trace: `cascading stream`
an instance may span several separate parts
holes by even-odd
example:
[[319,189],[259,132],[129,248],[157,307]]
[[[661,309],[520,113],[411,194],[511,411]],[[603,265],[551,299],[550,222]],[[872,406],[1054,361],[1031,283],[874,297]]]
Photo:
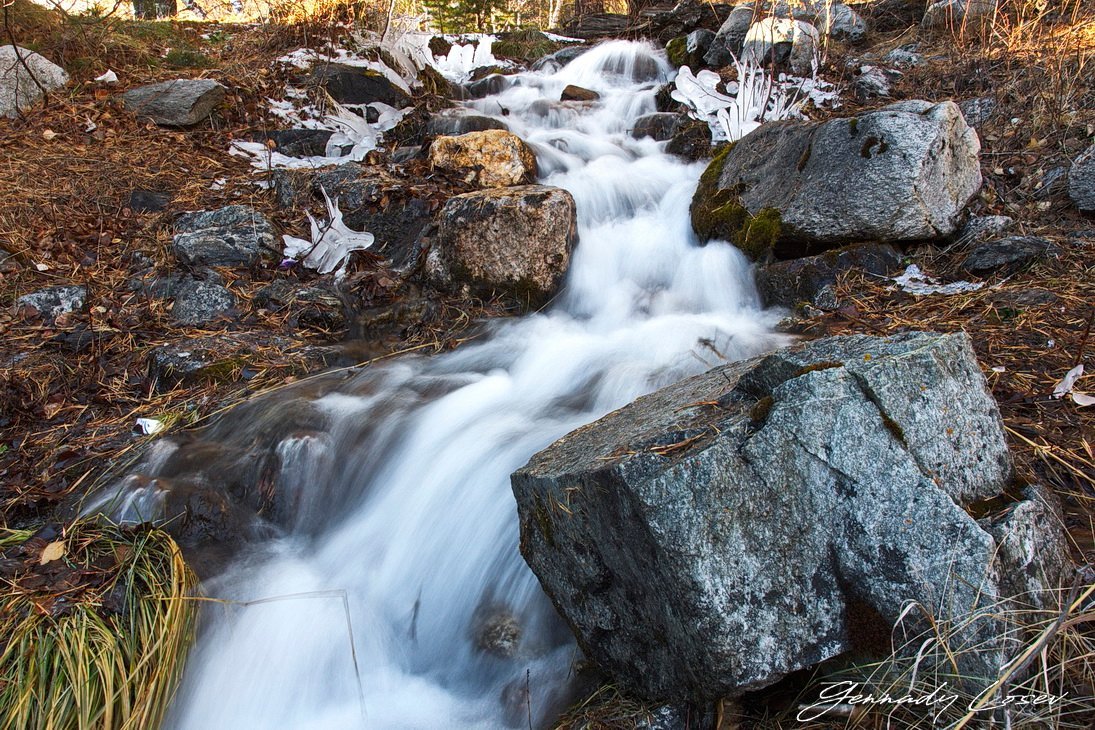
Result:
[[[771,316],[759,310],[747,260],[728,244],[696,245],[687,212],[703,164],[686,164],[664,154],[659,143],[629,137],[636,117],[654,111],[654,90],[672,71],[651,45],[619,41],[600,45],[559,70],[523,73],[499,95],[467,103],[478,113],[497,115],[536,149],[544,184],[566,187],[576,198],[580,236],[562,295],[548,312],[491,324],[487,339],[434,358],[405,358],[318,385],[313,383],[238,407],[198,437],[213,442],[247,438],[291,403],[307,403],[323,426],[292,434],[273,445],[280,468],[276,481],[296,505],[286,530],[236,561],[205,587],[208,595],[243,602],[282,597],[257,604],[211,607],[168,723],[185,729],[497,727],[543,725],[559,710],[578,650],[518,552],[518,522],[508,474],[564,434],[652,390],[730,359],[754,355],[778,344]],[[497,615],[521,629],[515,656],[506,659],[478,650],[473,627]],[[601,93],[593,105],[555,103],[566,84],[577,84]],[[151,476],[173,442],[164,440],[140,469]],[[354,673],[348,617],[361,675]]]

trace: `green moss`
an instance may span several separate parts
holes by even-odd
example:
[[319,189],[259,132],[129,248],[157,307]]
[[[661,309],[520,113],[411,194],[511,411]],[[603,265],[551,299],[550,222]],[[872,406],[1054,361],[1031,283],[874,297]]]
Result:
[[756,215],[748,219],[747,223],[741,228],[737,237],[730,240],[754,260],[760,260],[768,257],[779,238],[782,227],[782,222],[780,212],[773,208],[763,208]]
[[669,41],[666,45],[666,52],[669,63],[673,66],[678,68],[685,65],[689,65],[689,60],[687,50],[687,42],[685,36],[678,36]]
[[181,48],[173,48],[168,52],[164,58],[165,65],[171,68],[207,68],[213,65],[213,61],[209,57],[202,53],[191,49]]
[[551,54],[558,50],[562,44],[553,41],[537,29],[527,29],[506,34],[492,46],[492,53],[498,57],[515,59],[527,62],[534,61]]
[[855,136],[857,133],[858,122],[858,118],[853,117],[849,121],[849,129],[851,136]]
[[693,228],[702,239],[723,239],[731,242],[756,261],[767,258],[783,230],[780,212],[772,207],[763,209],[753,216],[740,202],[740,189],[728,188],[718,188],[727,157],[734,145],[728,145],[718,151],[702,175],[690,209]]
[[804,367],[797,371],[794,377],[797,377],[808,373],[813,372],[836,368],[843,367],[843,363],[835,361],[822,361]]

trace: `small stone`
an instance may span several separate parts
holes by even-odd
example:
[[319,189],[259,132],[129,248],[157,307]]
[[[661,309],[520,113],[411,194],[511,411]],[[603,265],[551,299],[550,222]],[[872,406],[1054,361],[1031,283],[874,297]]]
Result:
[[255,141],[272,142],[276,151],[291,157],[325,156],[328,141],[333,134],[330,130],[316,129],[291,129],[287,130],[277,130],[251,135]]
[[512,613],[503,610],[488,616],[480,621],[475,628],[474,637],[476,648],[480,651],[501,658],[512,658],[518,654],[522,634],[521,627],[517,619]]
[[914,43],[899,47],[889,52],[884,59],[887,63],[899,68],[909,68],[921,65],[924,62],[923,57],[918,51],[919,45]]
[[999,236],[1014,227],[1014,220],[1007,216],[996,215],[992,216],[975,216],[970,218],[958,233],[958,240],[965,242],[978,242]]
[[961,266],[964,271],[977,275],[984,275],[1000,271],[1012,273],[1020,269],[1026,264],[1056,252],[1057,248],[1047,239],[1029,236],[1011,236],[980,244],[974,247],[966,257]]
[[478,185],[483,188],[496,188],[534,182],[537,173],[536,158],[530,147],[520,138],[509,132],[501,130],[489,130],[456,136],[437,137],[432,144],[430,150],[430,161],[432,166],[456,172],[474,173]]
[[964,117],[969,125],[974,126],[981,126],[987,122],[995,113],[998,105],[995,98],[990,96],[964,100],[959,105]]
[[1061,299],[1055,292],[1040,288],[1025,288],[1021,290],[996,292],[990,296],[989,300],[994,304],[1010,308],[1021,308],[1054,304]]
[[143,213],[158,212],[164,210],[171,203],[171,196],[167,194],[146,190],[133,190],[130,194],[128,203],[128,207],[135,213]]
[[1042,176],[1037,185],[1033,194],[1034,199],[1039,200],[1047,200],[1062,196],[1068,192],[1068,176],[1069,168],[1062,166],[1057,166],[1049,170]]
[[237,299],[229,290],[220,285],[201,281],[189,281],[178,287],[171,313],[173,321],[177,324],[190,326],[207,324],[228,314],[236,307]]
[[853,89],[857,97],[864,100],[874,98],[889,97],[891,93],[891,79],[901,77],[900,72],[886,69],[871,65],[865,65],[860,68],[859,74],[853,82]]
[[672,138],[680,129],[686,118],[674,113],[657,112],[637,118],[631,131],[632,138],[641,139],[645,137],[650,137],[657,141],[666,141]]
[[34,309],[45,319],[52,320],[62,315],[81,311],[86,308],[87,300],[87,290],[86,286],[63,285],[47,287],[19,297],[16,301],[17,305]]
[[123,93],[121,98],[126,108],[142,116],[150,117],[156,124],[166,126],[190,126],[205,120],[217,105],[225,98],[226,88],[211,79],[178,79],[139,87]]
[[595,91],[571,84],[566,86],[562,91],[560,101],[569,101],[590,102],[595,101],[600,98],[600,94]]

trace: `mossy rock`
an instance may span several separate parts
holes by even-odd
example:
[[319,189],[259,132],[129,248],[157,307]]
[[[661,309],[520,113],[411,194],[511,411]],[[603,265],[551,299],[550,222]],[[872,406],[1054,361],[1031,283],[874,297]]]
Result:
[[687,51],[687,41],[686,37],[682,35],[674,38],[665,45],[668,62],[673,66],[678,68],[685,65],[691,65]]
[[527,29],[504,34],[492,47],[492,53],[497,57],[522,61],[528,63],[552,54],[561,48],[563,44],[553,41],[537,29]]
[[718,151],[702,175],[690,208],[690,214],[693,228],[702,240],[720,239],[731,242],[754,261],[763,261],[771,258],[773,249],[780,236],[782,223],[779,211],[773,208],[765,208],[752,215],[740,202],[740,190],[718,187],[728,154],[733,148],[733,144],[728,144]]

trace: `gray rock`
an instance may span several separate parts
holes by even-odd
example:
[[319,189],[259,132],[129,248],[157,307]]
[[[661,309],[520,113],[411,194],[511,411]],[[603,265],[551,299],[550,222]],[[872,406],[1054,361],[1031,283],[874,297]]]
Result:
[[522,634],[521,626],[517,618],[507,610],[496,607],[492,610],[483,610],[473,620],[473,640],[476,647],[481,652],[500,658],[508,659],[516,656],[519,650]]
[[924,61],[923,56],[918,52],[919,48],[919,44],[914,43],[899,47],[889,52],[884,58],[886,62],[899,68],[909,68],[921,65]]
[[973,27],[983,21],[989,20],[996,11],[997,0],[940,0],[929,5],[924,14],[921,24],[922,29],[944,29],[963,30]]
[[329,129],[300,129],[276,130],[259,133],[252,136],[257,141],[272,142],[276,151],[291,157],[325,156],[328,141],[333,133]]
[[853,83],[853,90],[857,98],[864,100],[875,98],[882,98],[891,96],[891,82],[902,76],[900,72],[890,69],[885,69],[871,65],[866,65],[861,67]]
[[860,43],[866,39],[868,31],[867,23],[859,14],[846,5],[839,3],[823,4],[814,21],[820,32],[832,38],[852,43]]
[[531,70],[538,71],[545,70],[551,72],[558,70],[588,50],[590,46],[580,45],[576,45],[563,48],[549,55],[537,60],[531,67]]
[[149,117],[157,124],[167,126],[190,126],[203,121],[224,98],[227,91],[221,84],[209,79],[178,79],[143,86],[127,91],[121,97],[126,107],[139,115]]
[[[914,101],[897,103],[851,119],[836,119],[819,123],[780,121],[762,125],[712,162],[691,203],[693,227],[701,237],[730,240],[758,260],[774,252],[779,258],[791,258],[849,243],[876,240],[895,242],[943,238],[954,233],[966,205],[980,187],[979,141],[975,132],[967,126],[955,104]],[[748,216],[726,215],[740,205]]]
[[458,109],[444,110],[431,117],[427,123],[426,131],[429,136],[461,135],[467,133],[495,129],[508,131],[508,127],[504,121],[491,117],[466,113]]
[[742,52],[742,59],[763,65],[772,62],[779,64],[787,63],[793,72],[801,75],[811,73],[813,65],[817,59],[818,30],[813,26],[803,21],[770,17],[753,24],[749,29],[744,42]]
[[998,105],[995,97],[987,96],[962,101],[959,106],[968,124],[975,127],[980,127],[992,118],[996,111]]
[[19,111],[27,108],[37,102],[42,96],[43,89],[48,93],[63,87],[69,81],[69,76],[63,69],[37,53],[18,46],[6,45],[0,47],[0,117],[15,118]]
[[220,337],[209,337],[181,341],[177,343],[158,346],[151,350],[148,357],[149,375],[158,390],[167,390],[179,384],[189,384],[230,372],[237,365],[239,347],[233,341]]
[[334,100],[344,104],[367,104],[379,102],[398,108],[408,106],[411,102],[410,96],[384,75],[371,69],[335,64],[325,64],[313,69],[313,78]]
[[941,620],[976,617],[956,641],[988,641],[980,653],[969,652],[961,665],[972,682],[997,672],[1001,660],[992,608],[996,595],[993,539],[961,507],[968,500],[998,494],[1011,477],[1011,464],[999,415],[965,334],[910,333],[889,338],[854,336],[817,341],[758,359],[724,366],[661,390],[557,441],[511,476],[520,519],[522,553],[588,655],[624,689],[649,699],[696,700],[735,696],[847,651],[854,644],[852,606],[865,603],[886,625],[898,620],[910,599],[932,607]]
[[163,210],[169,206],[172,199],[169,194],[146,190],[133,190],[130,194],[128,202],[128,206],[133,212],[140,213],[158,212]]
[[1050,200],[1066,194],[1068,190],[1068,178],[1069,168],[1064,166],[1056,166],[1045,172],[1038,182],[1033,194],[1034,200]]
[[63,314],[78,312],[85,309],[87,302],[87,290],[86,286],[63,285],[47,287],[19,297],[16,301],[18,306],[34,308],[44,319],[51,320]]
[[691,32],[686,36],[685,45],[686,54],[702,59],[709,49],[715,37],[715,32],[704,28],[700,28]]
[[274,252],[274,228],[263,215],[249,206],[235,205],[211,211],[201,211],[182,215],[176,223],[173,247],[176,257],[182,263],[190,267],[209,266],[251,266],[258,262],[265,252]]
[[997,559],[1000,575],[1001,595],[1010,598],[1021,608],[1051,609],[1056,610],[1059,606],[1062,587],[1067,590],[1072,568],[1064,525],[1064,519],[1058,501],[1051,491],[1039,485],[1024,489],[1024,500],[1011,506],[1003,516],[994,520],[981,520],[982,527],[993,536],[998,548]]
[[996,272],[1014,273],[1025,265],[1056,252],[1058,248],[1045,238],[1028,236],[1011,236],[976,245],[964,259],[961,267],[964,271],[977,275],[984,275]]
[[503,295],[522,306],[534,308],[548,301],[561,283],[577,238],[575,204],[570,193],[560,188],[538,185],[527,185],[474,192],[451,197],[440,214],[440,220],[426,262],[426,273],[435,286],[445,289],[464,289],[479,296]]
[[1087,212],[1095,212],[1095,143],[1073,162],[1068,175],[1068,188],[1069,196],[1080,211]]
[[222,285],[201,281],[187,281],[180,285],[175,292],[175,301],[171,311],[172,319],[176,324],[189,326],[207,324],[232,312],[237,305],[237,297]]
[[991,216],[972,216],[961,229],[958,235],[958,240],[966,242],[975,242],[982,241],[999,236],[1014,227],[1014,220],[1008,216],[995,215]]
[[756,271],[757,287],[765,306],[778,306],[792,308],[803,302],[814,305],[824,310],[838,309],[834,288],[839,275],[852,270],[860,270],[879,276],[889,275],[901,268],[902,255],[890,245],[869,243],[849,247],[840,250],[794,260],[776,262],[760,268]]
[[705,64],[711,67],[720,67],[731,63],[734,57],[740,57],[745,40],[754,18],[754,9],[752,4],[741,4],[734,7],[713,38],[710,46],[704,57]]
[[464,99],[480,99],[500,93],[514,84],[513,78],[507,75],[491,74],[481,79],[454,88],[457,98]]
[[346,311],[342,299],[334,287],[324,282],[317,282],[314,286],[287,279],[279,279],[257,291],[252,299],[253,306],[273,311],[287,311],[290,316],[290,321],[302,326],[313,327],[324,330],[339,330],[346,326]]
[[665,141],[671,139],[681,128],[685,122],[686,118],[679,114],[663,112],[657,112],[637,118],[631,131],[632,136],[636,139],[641,139],[649,136],[657,141]]
[[710,157],[712,152],[712,137],[710,127],[704,122],[685,118],[681,121],[679,126],[666,146],[665,151],[669,153],[690,161],[694,161]]

